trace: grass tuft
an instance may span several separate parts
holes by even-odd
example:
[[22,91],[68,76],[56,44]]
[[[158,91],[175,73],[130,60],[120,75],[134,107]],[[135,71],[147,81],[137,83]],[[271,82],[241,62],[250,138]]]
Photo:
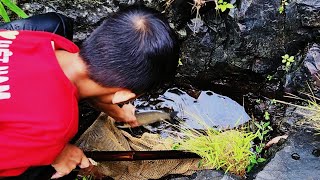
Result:
[[209,126],[203,121],[194,115],[194,119],[206,129],[204,130],[198,131],[189,127],[181,126],[181,125],[176,127],[179,129],[179,137],[174,137],[175,142],[173,149],[187,151],[195,153],[199,155],[202,159],[200,166],[208,167],[214,169],[221,169],[227,172],[240,176],[245,176],[247,168],[251,163],[250,158],[255,157],[254,151],[252,153],[253,145],[253,140],[257,138],[257,133],[247,132],[241,129],[233,130],[217,130]]

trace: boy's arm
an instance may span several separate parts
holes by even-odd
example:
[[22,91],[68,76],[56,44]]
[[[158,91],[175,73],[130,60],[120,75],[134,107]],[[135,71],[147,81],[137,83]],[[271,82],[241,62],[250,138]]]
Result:
[[68,174],[74,169],[78,166],[81,168],[85,168],[89,167],[90,163],[88,159],[84,154],[82,150],[75,146],[70,144],[67,144],[62,151],[57,157],[52,164],[53,167],[55,168],[56,172],[51,178],[54,179],[62,177]]
[[135,116],[135,108],[132,104],[128,103],[129,104],[124,104],[121,108],[116,104],[109,104],[98,101],[91,100],[90,103],[91,104],[95,107],[104,112],[108,115],[110,116],[117,121],[121,122],[125,122],[130,124],[133,127],[139,126],[139,125]]

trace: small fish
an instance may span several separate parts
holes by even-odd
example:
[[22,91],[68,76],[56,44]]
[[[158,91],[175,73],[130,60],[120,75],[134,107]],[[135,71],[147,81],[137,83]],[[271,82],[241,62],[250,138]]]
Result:
[[[137,112],[135,115],[140,126],[151,124],[157,122],[166,120],[170,120],[176,117],[177,113],[176,111],[169,113],[163,111],[153,110],[151,111],[141,112]],[[128,128],[132,127],[128,124],[126,123],[122,125],[117,125],[118,128]]]

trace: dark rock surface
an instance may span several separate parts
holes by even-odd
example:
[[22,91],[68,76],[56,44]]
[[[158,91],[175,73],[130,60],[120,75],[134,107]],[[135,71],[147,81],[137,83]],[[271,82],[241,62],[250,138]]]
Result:
[[114,4],[113,1],[95,1],[83,0],[69,1],[71,0],[63,1],[51,1],[39,0],[37,1],[27,2],[22,5],[22,7],[28,15],[40,14],[43,13],[50,12],[54,11],[65,15],[73,19],[75,24],[74,27],[74,41],[79,44],[92,32],[94,28],[98,26],[110,13],[117,11],[119,7]]
[[[197,21],[197,33],[192,32],[190,27],[195,27],[194,21],[195,13],[192,9],[191,1],[176,0],[166,9],[166,0],[115,0],[97,1],[82,0],[52,1],[39,0],[31,2],[20,1],[22,8],[30,15],[54,11],[61,13],[75,20],[75,29],[74,41],[79,44],[106,18],[112,13],[129,4],[141,3],[165,12],[173,26],[180,36],[182,43],[181,65],[179,69],[178,77],[202,88],[206,83],[216,87],[223,86],[235,91],[256,92],[264,94],[272,94],[272,91],[281,91],[283,86],[291,76],[286,76],[281,61],[281,56],[287,54],[302,57],[294,63],[293,71],[300,63],[308,44],[320,41],[320,8],[318,0],[291,0],[285,8],[285,13],[281,14],[278,9],[280,5],[280,0],[243,0],[231,1],[235,8],[222,13],[215,10],[214,2],[209,2],[200,9],[201,21]],[[278,80],[269,82],[265,80],[268,75],[273,75]],[[244,88],[247,83],[251,88]]]
[[290,180],[311,179],[315,180],[320,179],[320,159],[316,153],[320,148],[320,136],[315,134],[306,129],[298,132],[290,136],[283,149],[276,153],[275,157],[265,166],[263,170],[258,173],[255,179],[258,180],[269,180],[273,179],[282,180]]
[[[218,84],[222,81],[227,86],[237,89],[239,79],[236,78],[230,81],[229,77],[237,76],[239,74],[251,76],[254,75],[256,79],[250,78],[243,81],[265,94],[269,93],[266,87],[271,85],[265,81],[261,82],[261,78],[266,78],[267,75],[277,75],[278,80],[283,80],[282,84],[285,84],[285,73],[281,62],[283,54],[289,54],[294,56],[303,55],[304,51],[308,43],[319,42],[319,6],[318,1],[290,1],[286,8],[285,14],[280,14],[278,10],[280,6],[280,1],[276,0],[264,1],[266,0],[257,0],[247,1],[243,0],[236,3],[237,8],[230,11],[229,14],[223,13],[217,14],[211,4],[206,4],[212,8],[206,8],[202,13],[203,26],[205,30],[195,34],[186,26],[188,34],[183,43],[182,49],[182,61],[183,65],[180,68],[181,75],[190,79],[214,84]],[[281,90],[281,84],[273,90]],[[302,63],[298,59],[295,64]],[[231,68],[234,71],[227,71]]]

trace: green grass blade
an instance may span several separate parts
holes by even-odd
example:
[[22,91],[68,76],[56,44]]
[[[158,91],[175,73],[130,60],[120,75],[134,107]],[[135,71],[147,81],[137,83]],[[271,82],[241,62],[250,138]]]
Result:
[[10,19],[2,3],[0,1],[0,14],[2,18],[3,18],[5,22],[10,22]]
[[5,5],[12,11],[16,13],[19,17],[23,18],[27,18],[28,16],[26,13],[10,0],[1,0],[1,2]]

